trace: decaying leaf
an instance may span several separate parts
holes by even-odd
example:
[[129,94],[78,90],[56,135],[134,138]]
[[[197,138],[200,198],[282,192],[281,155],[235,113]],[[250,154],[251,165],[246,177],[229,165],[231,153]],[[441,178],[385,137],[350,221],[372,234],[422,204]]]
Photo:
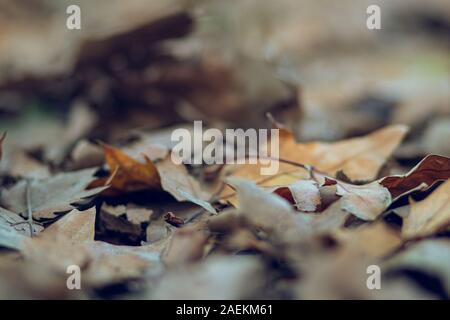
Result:
[[297,215],[288,202],[280,197],[259,188],[252,182],[237,178],[231,177],[227,181],[235,188],[237,193],[239,204],[238,210],[239,214],[249,220],[254,226],[274,235],[277,239],[300,239],[310,234],[308,227],[308,223],[302,215]]
[[441,230],[450,225],[450,180],[448,180],[435,190],[425,199],[421,201],[411,203],[409,213],[403,221],[402,235],[407,238],[420,237],[431,235]]
[[[106,189],[108,187],[101,187],[88,190],[86,189],[95,179],[93,176],[97,169],[86,169],[84,170],[60,174],[44,179],[40,179],[22,180],[9,189],[3,191],[1,197],[1,201],[7,209],[21,214],[22,216],[27,217],[28,205],[31,209],[34,219],[50,219],[56,217],[57,213],[73,210],[72,204],[93,196]],[[27,190],[29,187],[29,203],[27,203]]]
[[359,227],[355,229],[343,229],[337,230],[334,234],[339,242],[344,246],[352,247],[355,250],[360,250],[362,254],[372,258],[382,258],[393,252],[400,247],[403,242],[400,235],[400,232],[388,226],[382,222],[375,222],[370,224]]
[[215,210],[205,201],[208,199],[208,194],[202,191],[198,182],[188,174],[186,167],[182,164],[178,165],[173,162],[169,156],[164,159],[164,160],[157,163],[156,166],[161,178],[161,185],[162,189],[168,192],[179,201],[190,201],[199,205],[211,212],[215,214]]
[[285,187],[277,187],[273,192],[279,195],[294,204],[295,208],[300,211],[311,212],[317,211],[320,207],[321,201],[319,189],[316,182],[311,180],[301,180]]
[[73,210],[63,217],[35,238],[25,240],[22,251],[26,258],[38,263],[60,273],[65,273],[68,266],[77,265],[81,267],[85,276],[85,284],[96,286],[117,282],[142,276],[145,270],[151,266],[157,267],[159,262],[159,254],[155,249],[148,246],[137,247],[119,246],[112,245],[104,242],[94,241],[95,219],[95,208],[84,211]]
[[[405,136],[408,130],[407,126],[395,125],[378,130],[366,136],[332,143],[315,142],[302,144],[296,142],[294,135],[284,128],[280,129],[279,140],[279,158],[295,164],[312,166],[318,170],[331,176],[335,176],[337,172],[344,172],[347,177],[353,181],[371,181],[376,178],[381,168],[389,157]],[[250,164],[240,165],[231,175],[246,178],[256,182],[262,186],[288,185],[302,179],[308,178],[308,173],[302,168],[280,161],[278,173],[273,176],[262,176],[260,172],[261,164]],[[221,195],[229,196],[230,190],[226,188]]]
[[369,184],[360,186],[345,184],[339,184],[337,189],[337,195],[342,197],[340,200],[342,209],[350,213],[363,220],[371,221],[376,219],[391,203],[391,196],[388,190],[382,186],[377,182],[373,182]]
[[144,156],[144,162],[140,162],[119,149],[103,144],[103,148],[107,165],[108,165],[111,174],[106,178],[99,179],[91,186],[96,186],[110,184],[111,187],[106,191],[106,194],[112,195],[124,192],[130,192],[148,189],[160,190],[160,178],[156,168],[150,159],[146,156]]
[[[152,148],[152,145],[146,145],[147,150],[141,148],[141,155],[144,159],[145,163],[140,162],[125,152],[113,147],[103,144],[106,161],[110,171],[109,177],[97,180],[92,186],[96,186],[108,183],[112,186],[104,193],[107,195],[115,195],[123,193],[144,190],[163,190],[169,193],[178,201],[189,201],[202,207],[210,213],[216,213],[216,210],[206,201],[210,195],[200,188],[199,184],[188,172],[186,168],[183,164],[175,164],[167,154],[167,149],[162,155],[160,152],[160,147]],[[155,158],[161,160],[154,163],[150,158]],[[134,147],[132,153],[138,153]]]
[[450,158],[437,155],[430,155],[425,158],[405,175],[397,176],[392,176],[386,177],[380,180],[380,184],[387,188],[390,192],[394,200],[406,194],[419,189],[423,190],[428,188],[437,182],[450,179]]

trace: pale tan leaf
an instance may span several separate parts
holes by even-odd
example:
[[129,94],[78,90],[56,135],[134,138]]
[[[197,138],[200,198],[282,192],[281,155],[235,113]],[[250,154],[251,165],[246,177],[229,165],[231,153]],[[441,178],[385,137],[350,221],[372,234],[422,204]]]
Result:
[[421,201],[411,203],[410,207],[410,211],[408,215],[404,220],[402,230],[402,235],[407,238],[420,237],[431,235],[441,230],[450,224],[450,180],[448,180],[435,190],[428,197]]
[[[1,198],[2,202],[9,210],[20,213],[23,217],[27,215],[27,209],[29,205],[35,219],[48,219],[56,217],[55,213],[59,213],[72,210],[73,204],[97,194],[107,187],[103,187],[87,190],[88,185],[94,180],[93,175],[97,169],[96,168],[66,173],[62,173],[46,179],[21,180],[11,188],[3,191]],[[30,204],[27,203],[27,188],[30,188]]]

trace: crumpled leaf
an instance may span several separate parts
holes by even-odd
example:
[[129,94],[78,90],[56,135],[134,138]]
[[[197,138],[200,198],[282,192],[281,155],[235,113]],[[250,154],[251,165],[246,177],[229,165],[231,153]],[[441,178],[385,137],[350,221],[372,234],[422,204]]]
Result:
[[370,221],[374,220],[391,204],[391,196],[388,190],[380,185],[378,182],[373,182],[369,184],[360,186],[347,184],[343,184],[341,188],[338,187],[337,195],[342,196],[340,200],[342,209],[350,213],[363,220]]
[[424,190],[435,184],[436,182],[450,179],[450,158],[437,155],[428,155],[419,163],[405,175],[389,176],[381,179],[380,183],[389,190],[394,200],[394,201],[400,197],[406,194],[419,189]]
[[375,220],[391,203],[391,196],[387,188],[383,187],[380,183],[376,181],[362,185],[355,185],[331,178],[319,172],[314,172],[313,177],[319,184],[321,188],[329,186],[333,186],[336,188],[335,194],[341,198],[336,201],[340,203],[341,209],[350,213],[363,220],[370,221]]
[[[105,192],[106,195],[114,195],[122,193],[149,189],[158,190],[163,190],[169,193],[178,201],[190,201],[204,208],[211,213],[215,213],[215,209],[210,204],[205,201],[209,197],[208,193],[202,191],[198,182],[188,172],[184,164],[178,165],[172,162],[170,157],[166,152],[161,155],[159,146],[155,149],[148,146],[141,153],[145,160],[145,164],[141,162],[119,149],[105,144],[103,145],[106,161],[110,170],[110,175],[106,178],[102,178],[96,181],[93,186],[101,185],[108,182],[112,187]],[[159,161],[152,162],[152,152],[156,152],[156,159],[163,155],[165,158]],[[133,154],[137,153],[137,149],[133,149]]]
[[[96,178],[92,177],[97,169],[93,168],[72,172],[58,174],[50,178],[42,179],[22,180],[9,189],[3,191],[1,197],[1,201],[8,210],[19,213],[26,218],[28,205],[30,206],[34,219],[50,219],[56,217],[56,213],[64,212],[73,209],[72,204],[95,195],[108,187],[102,187],[86,190],[88,186]],[[27,188],[30,188],[29,192],[30,196],[30,204],[27,203]]]
[[105,144],[102,145],[105,156],[105,159],[110,171],[109,177],[99,179],[93,184],[90,186],[97,186],[109,184],[111,187],[103,193],[106,195],[115,195],[124,192],[131,192],[149,189],[160,189],[160,178],[156,168],[153,163],[148,157],[144,155],[144,163],[138,161],[119,149]]
[[402,235],[407,238],[422,237],[434,234],[435,233],[450,225],[450,180],[448,180],[435,190],[428,197],[421,201],[411,203],[409,213],[403,221]]
[[295,208],[300,211],[311,212],[317,211],[321,203],[320,192],[316,182],[312,180],[300,180],[296,182],[285,187],[277,187],[273,192],[284,198],[290,202],[294,204]]

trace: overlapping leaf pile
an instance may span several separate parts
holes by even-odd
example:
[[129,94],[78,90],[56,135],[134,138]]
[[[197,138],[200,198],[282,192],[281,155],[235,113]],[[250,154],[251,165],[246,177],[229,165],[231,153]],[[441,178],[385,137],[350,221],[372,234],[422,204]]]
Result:
[[[0,298],[290,299],[448,299],[450,295],[450,184],[448,82],[448,49],[443,46],[449,19],[446,1],[382,2],[390,14],[383,17],[383,37],[372,37],[355,17],[365,11],[364,2],[340,1],[342,14],[335,16],[333,0],[279,0],[275,6],[271,1],[162,1],[82,1],[86,11],[106,13],[85,17],[83,29],[67,40],[58,23],[59,3],[35,0],[37,22],[24,13],[22,2],[8,1],[12,18],[0,19],[0,129]],[[280,131],[279,172],[270,176],[261,175],[261,164],[199,165],[175,164],[171,159],[173,129],[182,127],[192,132],[192,120],[203,120],[206,126],[218,128],[267,128],[276,125]],[[68,268],[75,265],[81,269],[81,290],[67,289]],[[381,290],[369,290],[367,267],[375,265],[381,269]],[[428,15],[440,22],[432,28],[421,26]],[[265,120],[267,111],[286,126]],[[405,23],[404,12],[412,13],[412,27]],[[128,19],[110,19],[122,15]]]
[[[2,270],[2,295],[9,294],[12,286],[19,297],[27,296],[50,297],[96,296],[111,285],[126,284],[121,294],[129,294],[150,298],[261,298],[287,296],[293,298],[427,298],[446,297],[449,291],[448,256],[449,242],[444,239],[450,225],[450,158],[436,155],[428,156],[406,174],[377,178],[381,169],[406,132],[406,127],[394,126],[382,129],[367,136],[328,144],[318,143],[298,144],[288,130],[281,128],[279,173],[261,180],[257,164],[234,165],[229,176],[217,175],[214,180],[225,181],[227,188],[218,189],[214,184],[204,190],[183,164],[177,165],[171,162],[168,149],[153,143],[138,144],[122,149],[104,145],[105,169],[85,169],[53,175],[46,178],[20,178],[10,186],[2,188],[0,216],[0,245],[13,250],[0,256],[7,262]],[[64,289],[66,270],[69,265],[79,265],[82,271],[83,290],[76,293]],[[366,288],[366,268],[373,263],[383,269],[383,290],[371,291]],[[411,270],[439,278],[440,290],[428,290],[401,272]],[[43,278],[46,282],[45,288],[39,287]]]

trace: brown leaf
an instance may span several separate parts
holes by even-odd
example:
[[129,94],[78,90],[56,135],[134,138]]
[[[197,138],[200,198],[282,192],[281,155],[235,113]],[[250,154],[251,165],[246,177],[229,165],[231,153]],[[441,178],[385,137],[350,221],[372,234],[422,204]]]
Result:
[[94,208],[84,211],[73,210],[48,228],[37,237],[26,240],[22,251],[27,259],[38,263],[60,273],[65,273],[68,265],[78,265],[83,271],[84,284],[95,286],[105,285],[143,276],[148,267],[159,265],[159,253],[156,249],[149,246],[136,247],[132,246],[117,246],[99,241],[94,241],[96,209]]
[[257,187],[253,182],[233,177],[228,177],[227,182],[235,188],[237,193],[239,204],[238,211],[240,215],[246,219],[255,227],[264,231],[278,239],[284,240],[301,239],[310,234],[310,229],[309,222],[293,210],[288,202],[276,195]]
[[119,193],[138,191],[148,189],[160,189],[160,178],[156,168],[150,159],[145,155],[143,163],[136,160],[122,151],[106,144],[102,144],[106,162],[110,171],[110,175],[106,178],[98,179],[91,187],[109,184],[111,187],[103,193],[106,195],[115,195]]
[[399,232],[388,226],[383,222],[376,222],[364,225],[355,229],[345,229],[337,230],[335,234],[336,238],[342,245],[351,247],[355,250],[358,250],[365,255],[372,258],[382,258],[393,252],[400,247],[403,242]]
[[208,237],[202,225],[192,225],[177,230],[172,237],[162,254],[162,260],[166,265],[171,267],[176,265],[180,265],[198,260],[204,256],[204,247],[208,239]]
[[[279,155],[280,159],[287,160],[293,163],[312,166],[318,170],[331,176],[335,176],[337,172],[341,171],[353,181],[370,181],[375,179],[380,169],[405,136],[408,130],[407,126],[399,125],[392,125],[374,132],[366,136],[340,141],[333,143],[314,142],[302,144],[296,142],[294,135],[286,129],[280,129],[279,141],[280,150]],[[262,186],[288,185],[302,179],[308,178],[308,172],[303,169],[281,161],[278,172],[275,176],[264,176],[260,175],[261,164],[249,164],[239,165],[232,175],[249,179],[256,182]],[[222,191],[222,196],[228,196],[233,192],[229,188]],[[270,146],[266,149],[270,150]]]
[[435,190],[428,197],[421,201],[411,203],[409,213],[403,222],[402,235],[407,238],[422,237],[434,234],[435,233],[450,225],[450,180],[448,180]]
[[437,155],[428,155],[418,164],[405,175],[393,176],[386,177],[380,180],[380,183],[389,190],[394,200],[405,194],[418,189],[424,190],[439,181],[444,181],[450,178],[450,158]]
[[311,212],[318,211],[321,203],[321,199],[319,189],[316,182],[312,180],[301,180],[284,187],[277,187],[273,192],[284,198],[291,203],[294,204],[295,208],[300,211]]

